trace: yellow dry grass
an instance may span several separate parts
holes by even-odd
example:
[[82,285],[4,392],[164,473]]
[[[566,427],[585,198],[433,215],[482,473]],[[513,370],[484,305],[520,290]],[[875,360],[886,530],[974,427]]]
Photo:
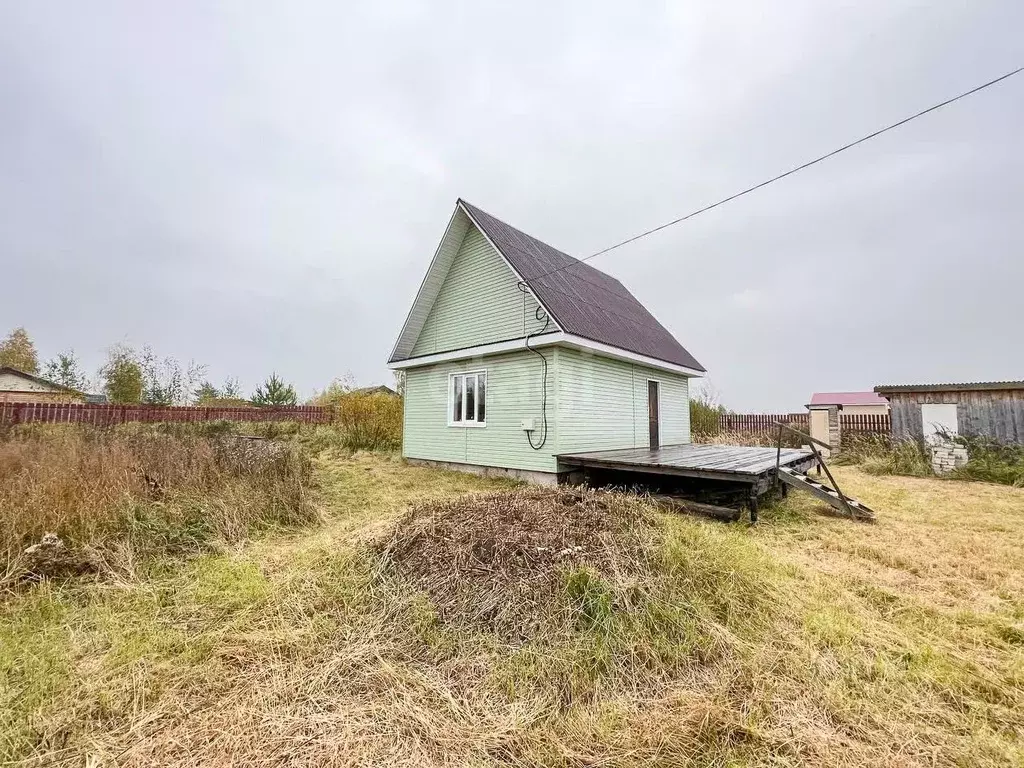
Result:
[[234,545],[185,561],[157,560],[118,582],[39,584],[0,605],[0,759],[26,765],[624,765],[1005,766],[1024,762],[1024,490],[982,484],[872,476],[837,467],[842,487],[880,511],[878,525],[863,525],[821,516],[813,500],[795,493],[756,528],[677,518],[665,518],[663,599],[651,604],[647,624],[610,619],[609,629],[540,637],[524,645],[508,645],[491,634],[444,626],[425,597],[378,573],[366,543],[388,533],[409,504],[502,486],[497,482],[405,465],[394,457],[324,453],[317,460],[329,522],[321,528]]

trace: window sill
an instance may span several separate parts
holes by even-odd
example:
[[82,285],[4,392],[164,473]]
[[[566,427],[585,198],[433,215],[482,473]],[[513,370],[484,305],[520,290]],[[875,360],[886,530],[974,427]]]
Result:
[[464,428],[466,429],[483,428],[487,427],[486,422],[479,423],[473,422],[449,422],[447,427],[456,428]]

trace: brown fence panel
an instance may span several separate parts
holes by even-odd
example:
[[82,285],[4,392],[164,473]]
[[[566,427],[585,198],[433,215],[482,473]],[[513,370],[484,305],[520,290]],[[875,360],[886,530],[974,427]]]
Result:
[[890,432],[891,420],[889,414],[840,414],[840,424],[841,432],[876,433],[888,434]]
[[791,413],[789,414],[721,414],[719,418],[719,430],[726,432],[768,432],[772,431],[776,423],[781,422],[792,425],[798,428],[802,427],[806,429],[809,424],[808,413]]
[[333,408],[317,406],[217,407],[130,405],[69,403],[0,402],[0,424],[7,425],[30,423],[78,423],[108,426],[130,422],[202,422],[219,420],[260,422],[269,421],[298,421],[309,424],[324,424],[333,422]]

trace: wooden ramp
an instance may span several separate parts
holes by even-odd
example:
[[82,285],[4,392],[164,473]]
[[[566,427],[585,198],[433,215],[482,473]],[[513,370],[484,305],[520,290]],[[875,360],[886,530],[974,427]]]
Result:
[[850,514],[858,519],[875,520],[875,513],[862,502],[847,496],[842,496],[835,490],[816,481],[791,467],[779,466],[779,479],[790,486],[804,490],[829,504],[834,508],[841,512]]

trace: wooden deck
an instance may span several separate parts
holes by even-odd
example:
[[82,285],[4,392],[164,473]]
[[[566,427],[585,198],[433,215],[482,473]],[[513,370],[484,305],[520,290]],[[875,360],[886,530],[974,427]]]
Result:
[[[653,449],[641,448],[597,451],[557,455],[559,463],[576,467],[662,474],[736,482],[755,486],[754,493],[765,489],[769,481],[774,479],[777,455],[777,448],[720,445],[684,444]],[[782,448],[780,464],[803,472],[813,464],[813,453],[807,450]]]

